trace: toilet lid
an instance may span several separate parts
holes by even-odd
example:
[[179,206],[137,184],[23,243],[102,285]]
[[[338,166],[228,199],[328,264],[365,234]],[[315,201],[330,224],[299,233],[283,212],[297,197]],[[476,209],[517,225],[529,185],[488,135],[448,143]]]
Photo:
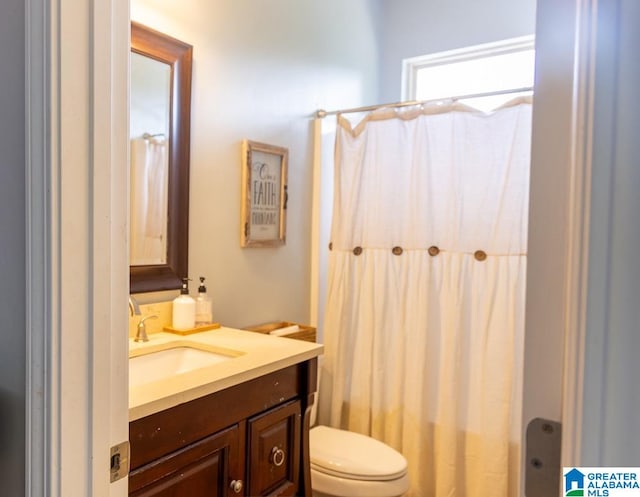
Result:
[[312,469],[344,478],[377,481],[385,481],[399,478],[405,474],[407,469],[407,461],[400,453],[383,443],[367,436],[351,432],[323,426],[317,426],[310,430],[310,456]]

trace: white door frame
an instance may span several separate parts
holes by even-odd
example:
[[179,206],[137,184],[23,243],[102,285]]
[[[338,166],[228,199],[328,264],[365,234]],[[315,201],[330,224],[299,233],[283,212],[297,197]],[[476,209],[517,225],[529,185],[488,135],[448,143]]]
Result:
[[566,254],[567,266],[565,299],[566,317],[566,332],[564,338],[563,386],[562,399],[562,466],[578,466],[582,464],[581,457],[585,367],[585,345],[587,325],[587,292],[588,288],[591,189],[592,169],[593,123],[595,89],[595,50],[597,33],[595,27],[598,14],[598,0],[579,0],[576,4],[576,46],[574,72],[574,108],[572,124],[570,179],[570,189],[568,193],[568,242]]
[[127,298],[128,294],[127,219],[128,197],[128,102],[129,0],[27,0],[26,9],[27,227],[27,319],[26,494],[30,496],[73,497],[111,496],[120,497],[127,495],[127,478],[110,485],[110,446],[128,439]]
[[[562,466],[580,466],[581,460],[584,366],[587,304],[593,120],[595,85],[594,80],[596,33],[595,27],[599,13],[599,0],[538,0],[536,46],[536,86],[533,127],[526,317],[523,421],[523,442],[528,423],[536,417],[562,422]],[[529,463],[523,443],[522,474],[526,474]]]

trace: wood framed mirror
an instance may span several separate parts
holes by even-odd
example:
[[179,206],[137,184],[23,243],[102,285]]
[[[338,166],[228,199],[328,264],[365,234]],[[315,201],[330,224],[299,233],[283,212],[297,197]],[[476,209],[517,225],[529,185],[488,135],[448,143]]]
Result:
[[188,276],[190,121],[192,56],[192,46],[140,24],[131,22],[131,96],[130,105],[131,171],[130,222],[130,293],[138,293],[181,288],[181,279]]

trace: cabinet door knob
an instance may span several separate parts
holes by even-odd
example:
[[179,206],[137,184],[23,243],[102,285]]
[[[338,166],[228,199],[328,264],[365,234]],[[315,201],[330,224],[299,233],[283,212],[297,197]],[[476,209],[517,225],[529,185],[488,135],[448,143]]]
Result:
[[243,484],[242,480],[235,480],[231,481],[230,486],[231,490],[235,493],[241,493],[243,489]]
[[284,451],[276,446],[275,445],[272,449],[271,454],[271,459],[273,464],[278,467],[282,466],[285,460],[286,456]]

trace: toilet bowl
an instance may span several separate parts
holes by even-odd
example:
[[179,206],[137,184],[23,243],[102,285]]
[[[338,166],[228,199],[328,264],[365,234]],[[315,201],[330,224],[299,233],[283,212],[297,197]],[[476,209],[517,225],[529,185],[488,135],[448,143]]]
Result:
[[313,497],[400,497],[409,490],[409,479],[407,473],[407,461],[400,453],[383,443],[365,435],[323,426],[315,426],[310,431],[310,460]]

